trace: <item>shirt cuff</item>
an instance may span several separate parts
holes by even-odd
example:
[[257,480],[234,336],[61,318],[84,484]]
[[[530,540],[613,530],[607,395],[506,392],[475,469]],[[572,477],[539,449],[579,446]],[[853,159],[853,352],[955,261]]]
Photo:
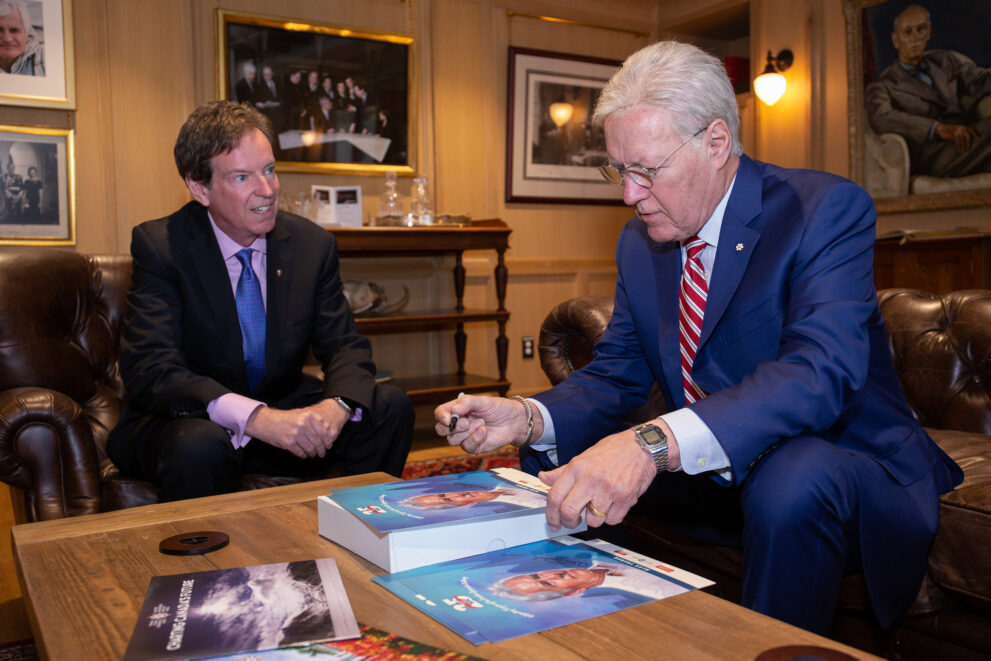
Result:
[[252,439],[244,432],[248,420],[255,410],[266,404],[235,393],[228,393],[208,402],[207,411],[210,420],[224,428],[231,437],[233,448],[238,449],[245,446]]
[[547,408],[540,402],[534,399],[528,398],[529,402],[538,409],[541,415],[543,423],[543,432],[540,438],[530,444],[530,449],[539,452],[545,453],[547,457],[555,466],[559,465],[557,456],[556,445],[556,439],[553,421]]
[[730,479],[732,474],[730,460],[714,435],[705,423],[694,412],[686,407],[660,416],[669,427],[678,445],[682,470],[687,474],[695,475],[707,471],[714,471],[723,478]]

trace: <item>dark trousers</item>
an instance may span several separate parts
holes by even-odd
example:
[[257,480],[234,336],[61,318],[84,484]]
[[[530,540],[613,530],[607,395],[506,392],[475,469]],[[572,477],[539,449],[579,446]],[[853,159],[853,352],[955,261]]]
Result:
[[[413,408],[405,392],[390,384],[377,384],[371,409],[365,411],[361,422],[348,422],[324,458],[301,459],[286,451],[258,440],[252,440],[244,447],[235,450],[226,429],[206,418],[161,419],[139,448],[139,459],[145,478],[157,484],[159,499],[164,502],[230,492],[238,490],[241,475],[251,473],[316,479],[335,474],[361,474],[380,470],[400,477],[409,451],[414,419]],[[299,408],[319,402],[322,396],[318,380],[314,379],[291,402],[281,402],[277,408]]]
[[[860,570],[859,496],[864,480],[892,480],[878,464],[866,455],[839,448],[818,438],[806,436],[784,442],[763,458],[740,486],[724,486],[705,474],[692,476],[681,472],[660,474],[638,501],[636,508],[673,531],[716,545],[743,548],[742,606],[823,635],[830,629],[843,575]],[[534,452],[522,460],[524,468],[534,472],[540,459]]]

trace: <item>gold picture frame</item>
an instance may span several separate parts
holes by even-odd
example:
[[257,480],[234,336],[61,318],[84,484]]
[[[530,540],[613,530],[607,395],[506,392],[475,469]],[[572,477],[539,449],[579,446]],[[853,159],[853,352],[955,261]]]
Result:
[[[971,177],[951,178],[916,177],[909,169],[909,148],[905,138],[893,133],[875,133],[868,120],[867,86],[898,58],[890,39],[894,18],[909,5],[916,3],[911,0],[844,0],[848,54],[848,105],[850,128],[850,177],[871,192],[878,213],[886,213],[991,206],[991,188]],[[928,10],[932,13],[933,31],[927,48],[968,51],[977,41],[986,42],[985,33],[991,22],[970,0],[945,0],[941,3],[929,3]],[[968,41],[964,34],[977,29],[979,36]],[[991,61],[974,60],[981,66],[991,66]],[[957,189],[936,192],[940,187]]]
[[16,73],[2,73],[3,83],[0,87],[0,105],[21,106],[72,110],[76,108],[72,0],[23,0],[31,22],[27,29],[28,39],[24,53],[13,65],[20,70]]
[[392,170],[411,177],[415,166],[415,97],[413,36],[261,15],[218,10],[218,98],[251,103],[271,118],[278,137],[275,149],[279,171],[373,175]]
[[35,245],[58,246],[75,245],[74,131],[70,129],[41,128],[0,125],[0,161],[3,165],[0,177],[0,245]]

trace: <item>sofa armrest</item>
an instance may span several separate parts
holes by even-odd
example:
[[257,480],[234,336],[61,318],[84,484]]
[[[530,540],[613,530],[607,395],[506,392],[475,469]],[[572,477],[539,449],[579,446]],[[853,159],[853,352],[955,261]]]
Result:
[[553,308],[540,327],[538,346],[542,368],[554,386],[561,382],[571,373],[591,361],[593,354],[592,349],[602,336],[611,317],[613,309],[613,298],[601,296],[582,296],[564,301]]
[[47,520],[101,512],[101,482],[99,474],[99,461],[93,440],[91,427],[80,405],[62,393],[38,387],[19,387],[0,392],[0,480],[23,491],[24,521]]

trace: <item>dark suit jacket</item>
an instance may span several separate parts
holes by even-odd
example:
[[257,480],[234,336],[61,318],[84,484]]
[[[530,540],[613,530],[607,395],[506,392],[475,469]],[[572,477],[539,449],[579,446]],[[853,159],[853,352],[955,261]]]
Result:
[[239,322],[229,277],[204,206],[192,201],[171,216],[141,224],[132,231],[133,285],[128,297],[130,312],[122,336],[120,368],[129,396],[120,421],[108,440],[108,454],[121,471],[130,472],[139,440],[164,419],[205,415],[208,402],[231,391],[278,406],[301,386],[303,363],[311,346],[325,373],[324,395],[341,396],[369,410],[372,402],[375,369],[368,340],[360,335],[343,294],[335,237],[306,219],[281,211],[267,241],[266,373],[254,392],[249,392]]
[[[972,60],[957,52],[948,50],[932,50],[925,53],[922,59],[933,82],[932,87],[915,78],[897,62],[889,66],[865,89],[865,104],[871,128],[878,134],[889,132],[905,137],[911,151],[913,174],[943,174],[932,172],[932,163],[942,149],[956,150],[954,144],[938,138],[928,139],[934,121],[967,125],[971,125],[980,119],[970,106],[991,93],[991,69],[976,66]],[[960,172],[953,172],[951,176],[961,176],[976,171],[986,171],[985,167],[979,166]],[[971,148],[987,152],[991,146],[986,142]]]
[[257,79],[249,83],[244,77],[235,82],[235,97],[238,103],[252,103],[260,83]]
[[[873,282],[872,258],[876,216],[869,195],[850,182],[826,173],[782,169],[744,157],[725,212],[692,377],[709,395],[690,406],[717,437],[731,460],[733,479],[739,485],[773,446],[811,434],[879,462],[891,479],[882,484],[869,484],[859,498],[864,572],[881,622],[908,604],[921,580],[938,517],[938,494],[949,490],[963,478],[959,469],[927,436],[908,409],[892,364]],[[618,277],[614,313],[592,361],[553,389],[537,396],[552,416],[561,464],[620,427],[622,419],[645,401],[655,381],[672,409],[684,407],[679,347],[678,300],[682,267],[679,244],[652,242],[642,222],[634,218],[624,229],[617,248]]]

